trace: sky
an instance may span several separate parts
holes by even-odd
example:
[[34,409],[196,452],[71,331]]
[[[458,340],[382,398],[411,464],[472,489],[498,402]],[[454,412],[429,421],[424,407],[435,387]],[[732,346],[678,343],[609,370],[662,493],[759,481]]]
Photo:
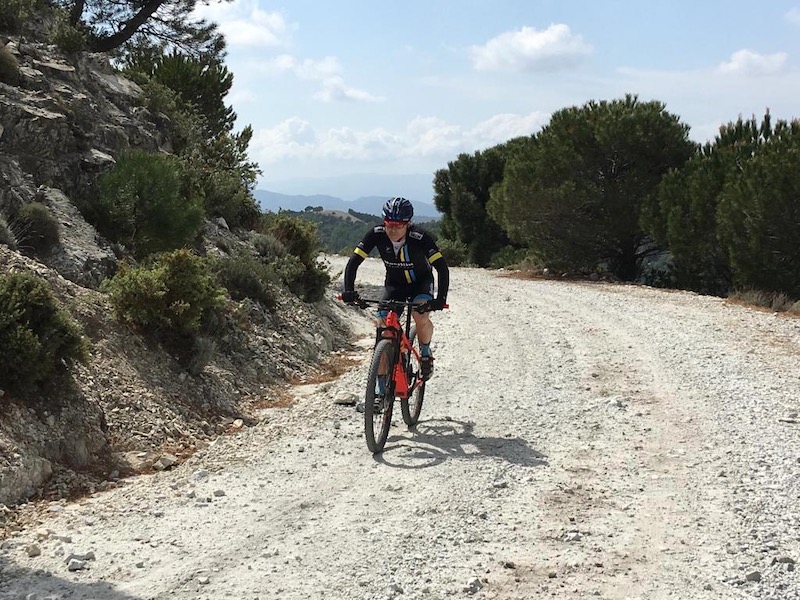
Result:
[[256,187],[275,191],[320,188],[315,193],[335,193],[333,181],[365,181],[363,195],[385,192],[368,189],[370,178],[382,176],[396,185],[401,174],[429,180],[462,152],[472,154],[516,137],[536,133],[559,109],[636,94],[640,101],[658,101],[690,127],[690,137],[697,142],[712,140],[722,124],[755,115],[759,120],[768,109],[775,120],[800,118],[800,0],[491,0],[295,0],[289,1],[245,0],[197,7],[197,16],[216,22],[227,41],[227,65],[235,80],[227,100],[238,116],[235,127],[253,126],[250,157],[264,171]]

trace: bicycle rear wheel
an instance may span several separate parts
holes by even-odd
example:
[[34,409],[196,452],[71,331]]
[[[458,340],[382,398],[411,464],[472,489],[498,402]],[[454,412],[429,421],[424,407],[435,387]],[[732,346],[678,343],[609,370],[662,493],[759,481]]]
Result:
[[[404,421],[409,427],[413,427],[418,422],[422,407],[425,389],[425,382],[421,378],[421,367],[419,361],[413,353],[407,353],[405,366],[410,388],[417,384],[410,398],[401,399],[401,409]],[[412,326],[409,337],[411,344],[419,353],[419,346],[416,341],[416,328]]]
[[374,453],[378,453],[382,451],[386,442],[391,423],[394,395],[394,386],[392,378],[392,374],[394,355],[394,346],[391,340],[386,339],[379,341],[375,348],[369,370],[365,398],[364,414],[365,420],[365,435],[368,448]]

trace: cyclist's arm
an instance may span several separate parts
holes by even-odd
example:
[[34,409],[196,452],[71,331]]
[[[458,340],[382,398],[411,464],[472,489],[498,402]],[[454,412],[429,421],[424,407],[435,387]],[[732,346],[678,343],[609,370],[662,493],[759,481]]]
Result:
[[449,289],[449,269],[445,259],[438,250],[429,260],[431,264],[437,271],[437,297],[443,301],[446,301],[447,296]]
[[433,238],[429,233],[425,232],[422,237],[422,242],[425,249],[427,259],[429,263],[437,272],[437,298],[445,303],[447,296],[449,289],[449,269],[446,261]]

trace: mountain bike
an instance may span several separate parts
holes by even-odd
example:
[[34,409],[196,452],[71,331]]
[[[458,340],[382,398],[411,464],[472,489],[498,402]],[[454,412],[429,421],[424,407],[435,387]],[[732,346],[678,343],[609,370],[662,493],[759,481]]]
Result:
[[[374,453],[380,453],[384,448],[390,428],[394,402],[399,398],[404,422],[411,428],[418,422],[422,407],[426,384],[421,373],[421,358],[416,337],[416,329],[412,322],[411,311],[426,312],[431,310],[427,303],[417,304],[411,301],[379,300],[360,298],[354,303],[362,309],[374,304],[388,311],[384,325],[376,328],[376,342],[368,373],[364,403],[365,435],[368,448]],[[405,311],[405,326],[401,326],[400,317]]]

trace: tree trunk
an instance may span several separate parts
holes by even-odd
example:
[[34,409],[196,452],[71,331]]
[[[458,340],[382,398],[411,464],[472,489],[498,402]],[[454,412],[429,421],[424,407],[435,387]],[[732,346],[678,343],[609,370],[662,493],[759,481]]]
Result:
[[93,37],[90,41],[90,47],[92,51],[99,52],[107,52],[120,46],[130,39],[143,24],[168,0],[148,0],[144,5],[141,10],[130,19],[120,31],[112,35],[104,37]]
[[75,0],[75,1],[70,12],[69,20],[69,24],[73,27],[77,26],[81,19],[85,5],[85,0]]

